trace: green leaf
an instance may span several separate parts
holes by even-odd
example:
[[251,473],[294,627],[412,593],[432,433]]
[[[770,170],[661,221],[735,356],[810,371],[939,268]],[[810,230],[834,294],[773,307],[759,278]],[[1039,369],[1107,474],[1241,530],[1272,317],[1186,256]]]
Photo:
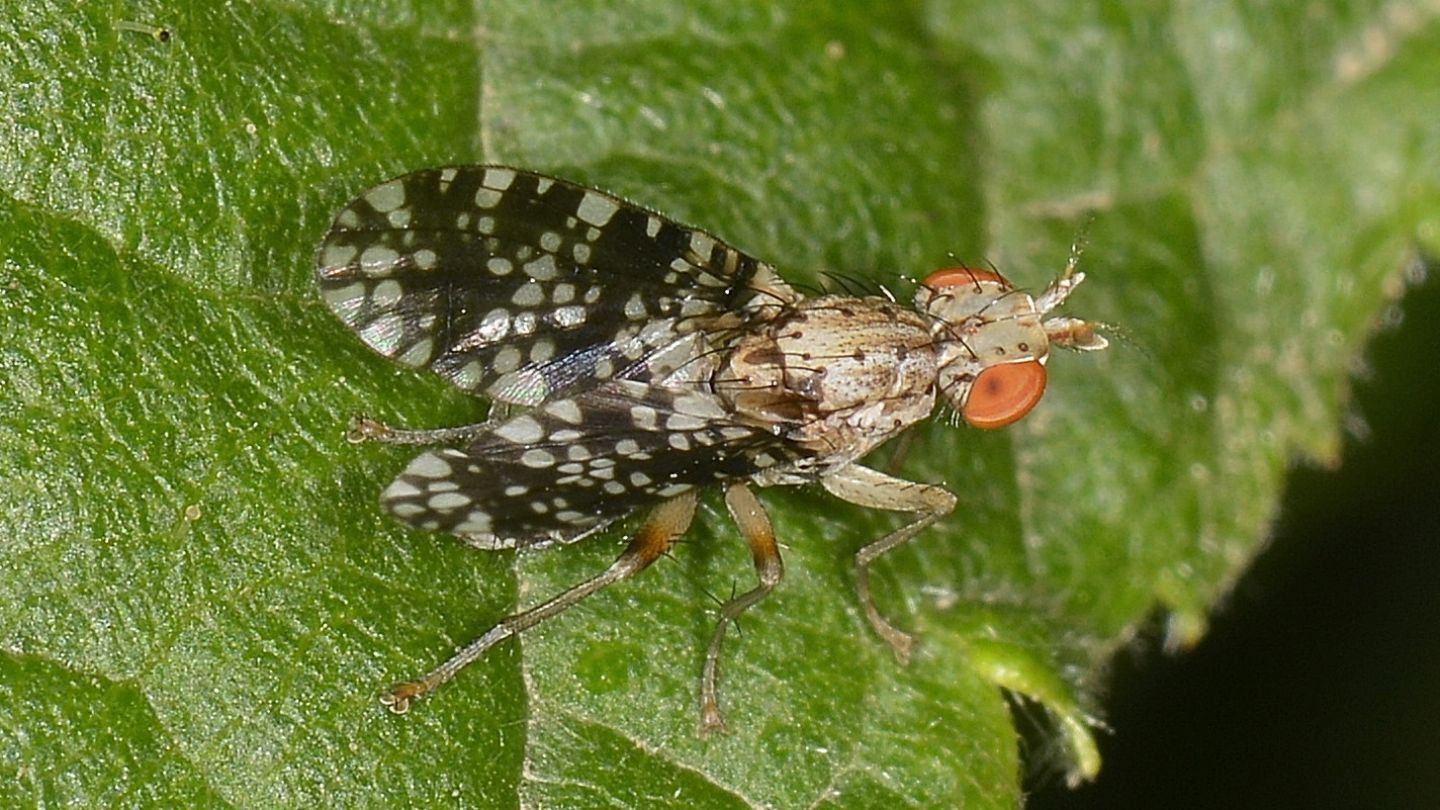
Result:
[[[1206,4],[1049,2],[807,5],[761,2],[355,2],[78,4],[13,0],[0,19],[0,358],[0,532],[0,804],[734,807],[1013,806],[1022,769],[1003,686],[1049,710],[1075,777],[1098,768],[1087,727],[1104,663],[1159,602],[1180,645],[1202,634],[1206,613],[1261,545],[1291,459],[1334,457],[1348,371],[1418,250],[1440,248],[1440,23],[1432,3]],[[519,604],[531,604],[603,567],[625,541],[623,529],[573,547],[516,558],[403,529],[380,514],[375,494],[408,460],[405,451],[343,443],[345,418],[359,410],[405,426],[457,425],[484,413],[479,402],[374,357],[325,312],[312,286],[312,251],[330,216],[355,193],[386,177],[430,164],[505,161],[606,187],[710,230],[809,284],[828,271],[899,286],[945,263],[991,261],[1020,283],[1038,288],[1058,271],[1083,231],[1089,279],[1070,307],[1126,338],[1105,354],[1055,357],[1048,398],[1022,426],[989,435],[937,422],[923,427],[895,471],[957,491],[957,512],[876,567],[877,601],[922,643],[907,668],[870,631],[853,597],[852,551],[897,523],[806,490],[763,493],[785,547],[786,579],[729,640],[720,666],[727,733],[697,735],[698,669],[715,617],[709,596],[752,581],[748,555],[713,499],[673,564],[666,562],[493,652],[403,719],[377,707],[378,688],[424,671]]]

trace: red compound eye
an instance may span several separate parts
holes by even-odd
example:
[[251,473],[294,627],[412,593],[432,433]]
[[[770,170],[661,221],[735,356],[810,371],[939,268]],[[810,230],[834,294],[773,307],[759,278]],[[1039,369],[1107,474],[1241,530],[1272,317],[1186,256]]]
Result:
[[922,284],[932,289],[939,289],[967,284],[973,284],[978,281],[992,281],[1008,287],[1008,283],[1004,278],[994,271],[961,267],[955,267],[934,271],[923,280]]
[[991,366],[981,371],[971,385],[961,409],[962,416],[969,425],[982,429],[994,429],[1008,426],[1026,415],[1042,398],[1046,384],[1046,370],[1037,359],[1022,362]]

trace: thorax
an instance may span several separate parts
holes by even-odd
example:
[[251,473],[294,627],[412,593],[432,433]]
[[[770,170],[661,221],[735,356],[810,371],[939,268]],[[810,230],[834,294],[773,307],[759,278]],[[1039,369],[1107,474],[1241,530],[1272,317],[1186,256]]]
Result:
[[937,360],[928,320],[913,310],[882,298],[827,295],[798,302],[736,341],[712,378],[714,389],[747,421],[764,426],[820,455],[825,463],[841,464],[854,460],[894,434],[927,417],[933,408]]

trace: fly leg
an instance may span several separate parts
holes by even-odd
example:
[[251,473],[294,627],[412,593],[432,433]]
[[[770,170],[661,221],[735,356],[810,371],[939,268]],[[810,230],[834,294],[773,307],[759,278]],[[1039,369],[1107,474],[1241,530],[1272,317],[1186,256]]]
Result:
[[394,427],[359,414],[352,417],[345,433],[347,441],[358,444],[371,441],[385,444],[431,446],[467,444],[482,434],[494,428],[504,417],[504,412],[492,410],[491,416],[483,422],[450,428],[412,430]]
[[860,549],[856,554],[856,587],[861,606],[875,631],[890,644],[898,660],[903,663],[908,662],[914,638],[894,626],[875,608],[869,589],[869,567],[878,558],[909,540],[953,509],[956,503],[955,495],[940,487],[913,482],[893,477],[853,463],[821,481],[828,492],[843,500],[868,508],[911,513],[915,517],[911,522]]
[[448,660],[421,678],[394,686],[381,695],[380,702],[398,715],[405,713],[413,701],[424,697],[451,679],[462,669],[479,658],[500,641],[520,633],[564,611],[605,587],[642,571],[667,551],[688,528],[692,520],[696,503],[696,493],[692,491],[673,497],[655,507],[627,547],[605,571],[530,609],[508,616],[478,638],[466,645]]
[[746,610],[764,599],[783,578],[783,565],[770,521],[763,508],[745,483],[734,483],[727,488],[725,498],[728,509],[750,549],[758,580],[756,587],[725,602],[721,607],[721,617],[708,648],[703,669],[701,692],[701,723],[703,732],[722,729],[723,724],[718,705],[717,682],[717,666],[726,629]]

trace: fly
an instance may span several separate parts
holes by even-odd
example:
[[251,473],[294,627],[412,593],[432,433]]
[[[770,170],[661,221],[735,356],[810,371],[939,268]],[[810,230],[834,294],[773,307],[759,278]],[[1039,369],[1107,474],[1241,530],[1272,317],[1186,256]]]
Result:
[[914,639],[877,611],[869,590],[870,565],[953,510],[956,496],[941,487],[897,478],[858,463],[870,451],[946,404],[973,427],[993,430],[1016,422],[1043,396],[1050,347],[1102,350],[1108,343],[1085,320],[1052,315],[1084,279],[1074,261],[1037,296],[1018,290],[995,271],[957,267],[925,277],[908,304],[877,296],[801,295],[770,266],[701,231],[605,193],[539,174],[501,166],[458,166],[417,171],[365,191],[338,214],[318,249],[316,278],[325,304],[373,350],[406,366],[428,369],[493,404],[486,422],[451,428],[409,431],[357,417],[349,438],[426,447],[380,495],[383,508],[405,524],[449,533],[482,550],[533,548],[579,541],[638,509],[649,514],[608,569],[540,604],[508,616],[430,673],[385,691],[381,702],[401,714],[494,646],[651,565],[687,531],[701,490],[716,484],[753,558],[758,583],[724,603],[705,655],[700,688],[702,728],[721,728],[717,671],[726,629],[782,582],[783,566],[772,524],[752,488],[817,483],[834,496],[862,507],[907,513],[911,520],[856,552],[856,588],[865,617],[904,663]]

